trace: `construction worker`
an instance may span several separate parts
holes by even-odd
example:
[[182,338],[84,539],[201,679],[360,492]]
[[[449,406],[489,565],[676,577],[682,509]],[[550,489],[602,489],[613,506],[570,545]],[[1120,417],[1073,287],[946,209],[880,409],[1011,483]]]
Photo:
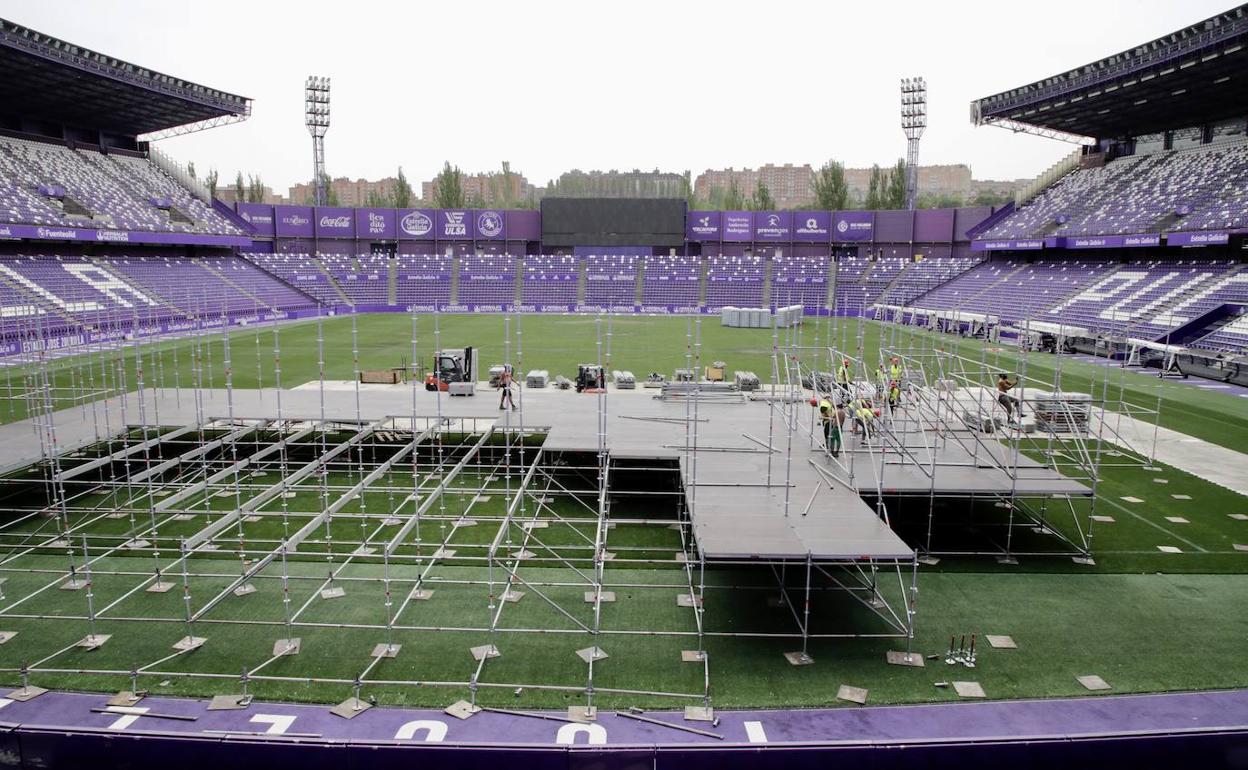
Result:
[[1006,373],[1000,373],[996,385],[998,392],[998,400],[1007,413],[1007,421],[1013,422],[1016,409],[1019,420],[1023,417],[1021,403],[1017,397],[1010,395],[1009,391],[1018,385],[1018,378],[1011,382]]
[[892,357],[889,372],[889,379],[898,383],[901,382],[904,371],[901,365],[900,359],[897,357]]
[[835,383],[840,393],[840,399],[844,400],[849,397],[849,393],[851,378],[851,363],[849,359],[844,359],[836,371],[835,376]]
[[900,381],[894,380],[890,382],[888,390],[888,402],[890,414],[894,413],[900,404],[901,394]]
[[851,409],[854,420],[854,431],[856,435],[859,427],[861,428],[863,437],[870,440],[875,417],[875,413],[872,408],[870,401],[865,399],[857,399],[854,403],[856,406],[851,405]]
[[843,410],[838,406],[835,410],[831,402],[825,398],[820,401],[819,408],[825,439],[825,445],[833,457],[839,457],[841,446],[841,438],[840,427],[843,420]]
[[502,374],[499,379],[500,399],[499,410],[506,410],[509,406],[512,410],[516,409],[511,388],[512,380],[512,369],[510,365],[506,365]]
[[876,398],[883,399],[886,395],[889,378],[882,363],[877,367],[876,376]]

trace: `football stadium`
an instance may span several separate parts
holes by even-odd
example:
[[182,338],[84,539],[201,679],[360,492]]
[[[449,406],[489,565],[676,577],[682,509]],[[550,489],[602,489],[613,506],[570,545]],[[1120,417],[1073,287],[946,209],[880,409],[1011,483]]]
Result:
[[[248,119],[253,101],[2,20],[0,28],[0,641],[0,753],[13,767],[220,766],[227,762],[311,762],[311,766],[802,767],[857,760],[868,766],[1246,766],[1248,743],[1248,141],[1248,6],[1240,6],[1124,51],[971,103],[971,122],[1069,141],[1070,153],[1001,206],[914,208],[873,210],[694,210],[684,198],[545,197],[537,209],[335,206],[223,201],[154,141]],[[331,82],[307,80],[307,124],[321,165]],[[927,86],[902,81],[902,122],[916,159]]]

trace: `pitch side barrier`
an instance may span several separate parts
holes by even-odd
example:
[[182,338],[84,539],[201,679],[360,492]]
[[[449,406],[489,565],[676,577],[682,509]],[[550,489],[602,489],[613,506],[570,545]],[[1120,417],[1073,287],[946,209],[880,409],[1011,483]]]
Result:
[[976,740],[853,741],[773,744],[717,743],[699,736],[700,743],[656,745],[568,745],[448,744],[390,740],[368,741],[238,734],[188,735],[168,732],[37,726],[0,723],[0,750],[13,766],[47,768],[175,766],[183,770],[217,770],[225,766],[248,767],[277,764],[311,770],[365,767],[374,770],[453,767],[468,770],[512,766],[535,770],[587,770],[591,768],[651,768],[658,770],[819,770],[831,766],[861,766],[884,770],[909,770],[914,767],[986,770],[1003,767],[1034,768],[1062,766],[1089,767],[1230,767],[1248,748],[1248,728],[1214,729],[1198,728],[1170,732],[1070,735],[1007,736]]

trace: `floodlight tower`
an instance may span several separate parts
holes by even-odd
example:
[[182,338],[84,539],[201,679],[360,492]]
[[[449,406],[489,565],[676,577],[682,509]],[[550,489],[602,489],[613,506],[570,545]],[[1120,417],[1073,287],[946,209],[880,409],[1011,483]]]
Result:
[[908,141],[907,148],[906,208],[912,210],[916,208],[918,177],[918,160],[920,139],[927,124],[927,89],[924,77],[902,79],[900,83],[901,103],[901,124]]
[[305,83],[305,123],[313,140],[313,186],[316,206],[328,205],[327,186],[327,178],[325,170],[324,137],[330,124],[330,77],[309,76]]

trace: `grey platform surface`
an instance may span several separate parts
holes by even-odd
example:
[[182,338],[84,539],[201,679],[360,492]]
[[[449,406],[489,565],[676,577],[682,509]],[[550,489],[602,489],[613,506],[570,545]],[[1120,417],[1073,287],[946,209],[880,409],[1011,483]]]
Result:
[[[639,390],[607,395],[607,447],[612,458],[666,458],[679,460],[698,544],[708,559],[858,559],[911,559],[914,553],[857,494],[877,489],[875,473],[846,430],[846,462],[853,458],[854,478],[826,457],[809,430],[815,426],[813,410],[797,409],[800,425],[790,441],[780,415],[762,402],[698,403],[697,454],[687,455],[686,403],[655,400],[653,391]],[[350,386],[321,391],[316,387],[281,391],[281,417],[288,419],[317,419],[323,412],[328,419],[375,421],[390,416],[419,416],[472,417],[547,431],[543,451],[596,452],[598,444],[598,395],[548,390],[523,392],[524,412],[499,412],[494,392],[486,389],[473,398],[453,398],[403,386],[372,386],[360,389],[357,413],[356,391]],[[144,408],[149,424],[183,425],[230,414],[239,419],[278,416],[278,391],[234,390],[229,400],[223,390],[192,391],[167,389],[146,392]],[[99,441],[125,424],[139,424],[138,395],[58,411],[53,418],[59,446],[64,452]],[[936,454],[939,490],[947,494],[1010,492],[1008,475],[996,467],[984,467],[952,441]],[[40,445],[29,420],[0,426],[0,471],[22,467],[41,458]],[[1020,463],[1020,484],[1037,493],[1083,493],[1084,487],[1036,464]],[[884,460],[885,489],[928,490],[933,481],[910,460],[894,463]],[[1005,456],[1013,451],[989,438],[983,443]],[[767,441],[770,430],[774,444],[770,452],[758,443]]]

